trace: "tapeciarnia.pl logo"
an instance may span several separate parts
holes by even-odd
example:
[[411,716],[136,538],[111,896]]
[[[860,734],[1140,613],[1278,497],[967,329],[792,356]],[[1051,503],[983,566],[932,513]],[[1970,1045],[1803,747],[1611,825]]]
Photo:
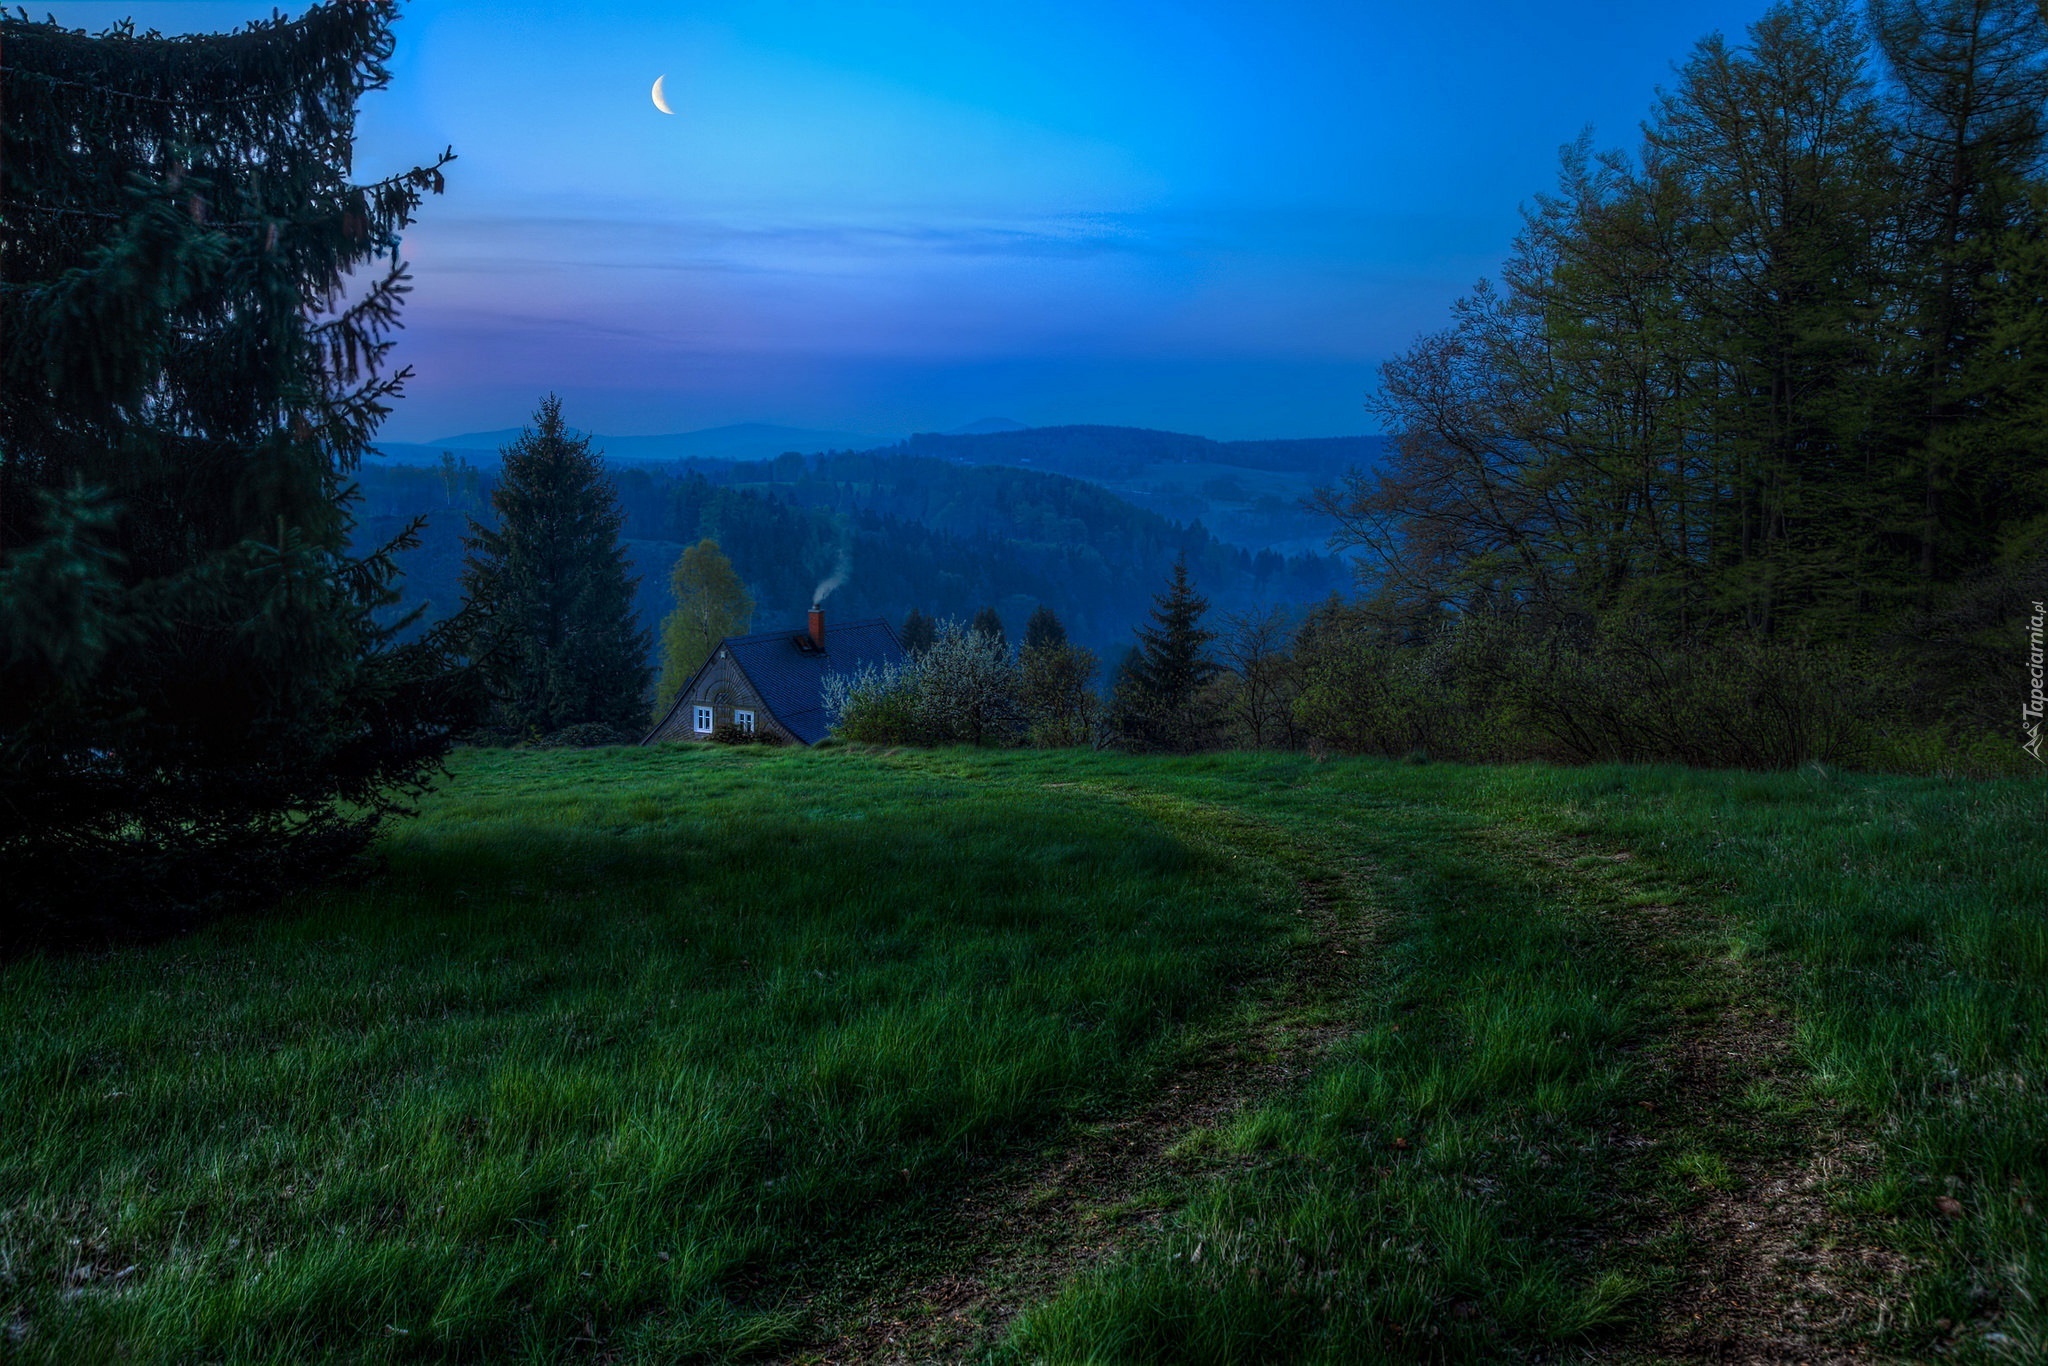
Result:
[[2028,739],[2022,748],[2038,762],[2044,762],[2042,753],[2044,702],[2048,702],[2048,697],[2044,697],[2044,622],[2048,622],[2048,605],[2036,600],[2030,622],[2030,648],[2028,666],[2031,687],[2028,699],[2023,705],[2023,726]]

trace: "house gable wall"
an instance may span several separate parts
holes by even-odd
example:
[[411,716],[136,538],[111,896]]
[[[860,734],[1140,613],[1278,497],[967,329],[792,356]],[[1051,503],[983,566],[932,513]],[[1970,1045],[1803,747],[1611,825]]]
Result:
[[[733,711],[743,709],[754,711],[756,733],[772,734],[786,743],[798,741],[775,717],[728,649],[722,645],[678,696],[676,704],[648,739],[648,743],[701,741],[709,738],[696,732],[693,725],[694,706],[712,705],[714,727],[734,722]],[[722,690],[730,690],[730,702],[714,701]]]

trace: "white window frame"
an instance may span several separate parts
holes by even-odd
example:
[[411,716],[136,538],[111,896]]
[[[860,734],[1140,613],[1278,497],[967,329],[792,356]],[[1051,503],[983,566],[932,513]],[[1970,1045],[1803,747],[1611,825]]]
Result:
[[714,712],[711,706],[698,704],[693,706],[693,727],[696,734],[710,734],[714,727]]
[[734,714],[734,722],[740,731],[747,734],[755,734],[755,712],[750,709],[735,709]]

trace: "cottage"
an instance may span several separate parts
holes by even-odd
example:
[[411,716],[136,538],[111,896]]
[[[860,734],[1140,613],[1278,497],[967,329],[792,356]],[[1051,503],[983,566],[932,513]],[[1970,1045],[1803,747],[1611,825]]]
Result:
[[774,631],[724,639],[678,694],[675,703],[643,743],[706,740],[721,725],[731,724],[743,732],[772,734],[786,741],[809,745],[825,737],[831,722],[823,706],[823,682],[828,673],[853,673],[868,665],[902,664],[907,658],[887,620],[874,618],[834,626],[828,637],[823,610],[813,607],[806,632]]

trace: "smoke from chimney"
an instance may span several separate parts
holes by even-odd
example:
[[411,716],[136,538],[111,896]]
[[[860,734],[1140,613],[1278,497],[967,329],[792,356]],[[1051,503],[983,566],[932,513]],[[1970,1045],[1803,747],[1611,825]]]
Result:
[[821,607],[827,597],[845,582],[850,573],[850,561],[847,551],[842,548],[839,552],[835,568],[830,576],[818,584],[814,592],[812,607],[814,611]]

